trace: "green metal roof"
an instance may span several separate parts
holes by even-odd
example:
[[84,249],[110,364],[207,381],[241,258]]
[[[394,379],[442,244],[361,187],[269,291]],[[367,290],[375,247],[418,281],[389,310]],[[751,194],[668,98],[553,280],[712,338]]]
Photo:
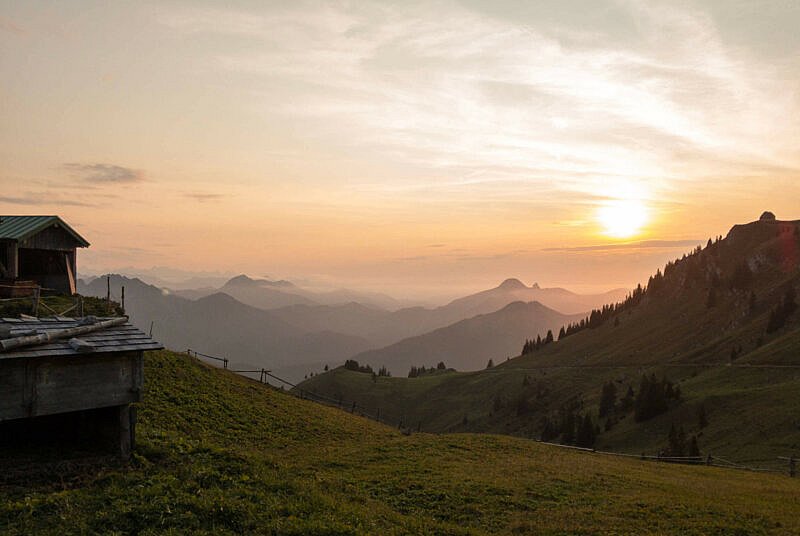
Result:
[[53,225],[57,225],[61,227],[76,239],[80,247],[88,247],[89,243],[68,225],[59,216],[8,216],[2,215],[0,218],[0,240],[9,240],[20,241],[32,236]]

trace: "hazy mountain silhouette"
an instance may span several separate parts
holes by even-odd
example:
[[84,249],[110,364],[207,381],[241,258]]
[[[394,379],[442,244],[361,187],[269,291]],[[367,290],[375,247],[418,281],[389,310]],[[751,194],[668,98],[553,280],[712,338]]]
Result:
[[331,306],[357,302],[372,308],[395,310],[405,306],[406,301],[396,299],[386,294],[351,290],[344,288],[323,291],[311,290],[285,280],[254,279],[243,274],[227,280],[221,287],[206,287],[177,290],[175,294],[191,299],[197,299],[218,292],[223,292],[235,297],[244,303],[267,310],[294,305],[316,305]]
[[[140,280],[113,275],[110,282],[114,295],[118,300],[121,287],[125,286],[126,310],[134,324],[148,332],[150,323],[154,322],[154,336],[168,347],[177,350],[182,350],[190,347],[204,353],[228,357],[234,363],[247,363],[276,370],[287,367],[297,370],[300,365],[340,361],[371,346],[367,341],[358,337],[323,330],[315,331],[288,323],[270,312],[244,304],[224,293],[216,293],[193,301],[182,297],[173,295]],[[89,283],[79,282],[79,292],[85,295],[106,296],[106,278],[100,276]]]
[[383,346],[437,329],[474,316],[494,312],[515,301],[531,302],[535,300],[552,309],[570,314],[588,311],[605,303],[617,301],[623,298],[627,292],[621,289],[594,295],[582,295],[558,288],[543,289],[536,285],[527,287],[517,279],[508,279],[497,287],[458,299],[438,308],[411,307],[389,312],[355,303],[332,306],[318,306],[296,305],[278,309],[272,312],[288,322],[316,330],[327,329],[365,338],[377,346]]
[[483,369],[490,358],[497,364],[509,357],[517,355],[526,338],[539,334],[544,338],[549,329],[557,334],[560,327],[579,319],[580,315],[564,315],[537,302],[513,302],[494,312],[475,316],[415,337],[408,338],[379,350],[366,351],[354,357],[358,362],[370,364],[374,369],[385,365],[394,375],[405,375],[411,366],[432,366],[443,360],[447,366],[463,371]]

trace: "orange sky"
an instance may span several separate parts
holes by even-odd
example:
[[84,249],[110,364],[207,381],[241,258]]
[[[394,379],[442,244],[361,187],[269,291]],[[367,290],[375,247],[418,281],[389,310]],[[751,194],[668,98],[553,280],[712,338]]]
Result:
[[675,3],[616,0],[594,3],[591,10],[569,1],[532,3],[492,2],[314,4],[165,2],[123,5],[89,2],[62,4],[17,3],[0,5],[0,214],[60,213],[93,243],[79,261],[83,271],[159,266],[316,280],[418,295],[481,288],[509,277],[584,290],[634,285],[666,261],[768,208],[784,218],[800,218],[800,91],[800,10],[795,3],[718,1]]

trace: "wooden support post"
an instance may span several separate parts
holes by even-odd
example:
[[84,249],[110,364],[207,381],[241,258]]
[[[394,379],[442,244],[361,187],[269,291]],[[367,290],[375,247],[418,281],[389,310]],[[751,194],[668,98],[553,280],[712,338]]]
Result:
[[793,478],[796,477],[796,460],[794,456],[789,457],[789,476]]
[[126,460],[130,458],[132,447],[132,422],[130,405],[119,406],[119,426],[119,443],[118,454],[122,459]]
[[353,402],[351,409],[351,413],[354,413],[356,408],[356,402]]
[[138,419],[137,408],[133,405],[129,406],[130,418],[130,448],[132,453],[136,447],[136,436],[135,432]]
[[707,456],[706,461],[706,465],[709,466],[713,465],[713,458],[711,454],[709,453]]
[[38,312],[40,297],[41,287],[37,286],[34,290],[33,296],[33,300],[32,315],[38,318]]
[[8,265],[7,269],[8,273],[8,277],[12,280],[16,280],[19,276],[18,248],[17,243],[13,242],[8,247]]

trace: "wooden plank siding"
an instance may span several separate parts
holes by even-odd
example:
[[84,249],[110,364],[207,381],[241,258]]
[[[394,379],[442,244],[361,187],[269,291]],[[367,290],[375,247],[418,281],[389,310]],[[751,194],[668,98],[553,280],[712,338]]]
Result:
[[[4,339],[46,334],[50,337],[28,337],[28,345],[10,345],[6,342],[5,351],[0,350],[0,446],[25,449],[37,443],[77,439],[111,447],[124,459],[128,458],[134,446],[136,413],[131,404],[141,400],[144,379],[143,360],[144,351],[162,349],[161,345],[123,319],[95,319],[87,323],[79,319],[53,317],[38,319],[0,319],[0,326],[5,327]],[[94,325],[96,329],[77,335],[84,344],[72,346],[69,342],[76,330],[69,328],[89,328]]]
[[79,242],[69,233],[57,224],[53,225],[35,234],[20,241],[19,248],[37,249],[52,250],[68,252],[73,251],[79,246]]
[[0,367],[0,421],[49,415],[106,407],[126,405],[140,400],[143,383],[143,353],[138,351],[85,355],[68,359],[57,357],[34,357],[26,359],[7,360]]

